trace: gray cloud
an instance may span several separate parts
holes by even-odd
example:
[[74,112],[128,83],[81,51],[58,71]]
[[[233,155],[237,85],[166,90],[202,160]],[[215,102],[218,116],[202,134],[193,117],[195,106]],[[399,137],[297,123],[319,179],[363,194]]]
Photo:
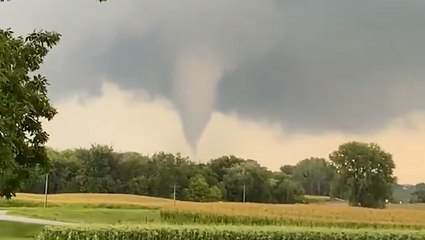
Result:
[[259,60],[252,61],[226,77],[233,80],[222,82],[220,108],[230,111],[236,108],[239,113],[251,117],[263,117],[281,120],[291,128],[310,131],[327,130],[360,131],[377,129],[392,119],[413,110],[421,110],[424,106],[422,91],[425,87],[423,66],[425,62],[425,51],[422,45],[425,39],[425,33],[422,29],[425,23],[422,13],[425,8],[425,3],[418,1],[401,2],[397,1],[318,1],[305,8],[307,2],[299,1],[297,5],[283,10],[288,18],[285,39],[274,52]]
[[[425,50],[423,46],[425,39],[425,2],[418,0],[404,1],[392,0],[344,1],[333,0],[277,1],[197,1],[155,2],[135,0],[109,2],[101,5],[84,1],[45,1],[52,4],[40,6],[38,2],[32,1],[25,6],[18,1],[9,3],[6,12],[0,4],[0,16],[9,16],[8,25],[26,31],[31,27],[54,29],[64,33],[64,41],[53,51],[46,64],[45,70],[52,82],[51,95],[56,99],[68,92],[84,90],[95,94],[102,79],[116,82],[128,89],[141,88],[176,101],[173,85],[176,61],[181,53],[197,46],[205,47],[219,55],[224,69],[222,79],[218,83],[214,107],[222,112],[234,112],[246,118],[279,122],[293,131],[317,132],[333,130],[351,132],[378,130],[392,119],[417,110],[425,110],[424,80]],[[44,14],[17,18],[16,13],[28,12],[41,8]],[[202,113],[202,123],[194,132],[201,131],[207,115]],[[184,109],[177,103],[181,113]],[[186,130],[192,125],[189,120]]]

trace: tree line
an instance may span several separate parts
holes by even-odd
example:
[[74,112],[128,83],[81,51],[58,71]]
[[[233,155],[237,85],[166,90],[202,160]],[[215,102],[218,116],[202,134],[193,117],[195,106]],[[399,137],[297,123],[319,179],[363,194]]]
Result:
[[[283,165],[279,171],[271,171],[254,160],[241,158],[230,155],[213,159],[206,163],[195,163],[188,158],[180,155],[161,152],[149,156],[133,152],[117,153],[110,146],[94,145],[87,149],[83,148],[61,151],[48,149],[47,154],[50,160],[49,181],[48,193],[123,193],[168,198],[203,202],[208,201],[220,201],[274,203],[300,203],[305,202],[305,195],[329,196],[348,200],[351,205],[369,207],[384,207],[386,199],[391,199],[392,193],[392,187],[396,181],[392,171],[395,166],[390,154],[383,151],[378,145],[355,142],[350,142],[340,146],[338,150],[331,153],[328,160],[323,158],[310,158],[300,161],[294,165]],[[33,172],[22,186],[21,191],[33,193],[43,193],[45,184],[44,171],[40,169]]]
[[[173,198],[175,189],[175,197],[179,200],[202,201],[232,201],[239,202],[244,201],[270,203],[290,203],[301,202],[305,191],[283,172],[273,172],[260,165],[255,160],[244,159],[233,156],[225,156],[212,160],[207,163],[195,163],[188,158],[180,155],[160,152],[150,156],[132,152],[118,153],[108,146],[94,145],[87,149],[82,148],[62,151],[48,150],[48,155],[50,159],[49,184],[48,193],[123,193],[168,198]],[[35,171],[24,185],[21,190],[25,192],[36,193],[43,193],[45,184],[44,173],[40,171]]]

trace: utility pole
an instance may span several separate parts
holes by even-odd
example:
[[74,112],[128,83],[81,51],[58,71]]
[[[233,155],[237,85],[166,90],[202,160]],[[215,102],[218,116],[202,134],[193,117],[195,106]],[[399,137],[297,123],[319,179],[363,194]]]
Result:
[[177,196],[177,188],[179,188],[179,186],[175,183],[174,182],[173,186],[169,186],[173,188],[173,195],[172,193],[173,197],[172,197],[173,199],[173,206],[175,209],[177,198],[176,200]]
[[246,202],[246,184],[244,184],[243,187],[243,202]]
[[45,195],[44,208],[48,207],[47,206],[48,189],[49,175],[49,173],[46,173],[45,180]]
[[246,200],[246,170],[244,166],[242,170],[243,184],[244,182],[243,187],[243,201],[245,204]]
[[176,203],[176,184],[174,184],[173,191],[173,206],[175,209]]

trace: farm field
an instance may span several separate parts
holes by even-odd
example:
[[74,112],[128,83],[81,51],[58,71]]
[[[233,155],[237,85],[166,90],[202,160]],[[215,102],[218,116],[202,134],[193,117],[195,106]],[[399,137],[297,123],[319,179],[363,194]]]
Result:
[[[0,201],[0,208],[5,208],[10,215],[24,216],[43,219],[77,223],[78,232],[74,227],[59,228],[49,228],[45,232],[45,240],[56,239],[52,234],[75,232],[89,236],[94,232],[99,232],[99,228],[93,230],[92,225],[114,225],[114,231],[118,231],[119,235],[132,234],[140,235],[141,227],[151,226],[149,232],[157,234],[177,234],[181,237],[187,237],[190,232],[195,230],[204,237],[195,239],[206,240],[229,234],[236,234],[234,229],[255,229],[254,232],[245,232],[239,234],[247,234],[253,237],[248,239],[262,239],[263,235],[258,232],[266,231],[278,238],[283,234],[292,234],[296,236],[303,236],[307,230],[311,240],[315,237],[327,237],[328,232],[342,231],[353,234],[357,231],[375,231],[373,236],[390,233],[405,234],[416,234],[412,239],[419,239],[424,238],[425,222],[425,213],[423,205],[395,205],[383,210],[349,207],[344,203],[308,204],[284,205],[274,204],[234,203],[200,203],[176,201],[175,206],[173,200],[130,195],[100,194],[69,194],[49,195],[49,208],[42,208],[44,196],[31,194],[17,194],[17,199],[8,202]],[[0,223],[0,235],[5,239],[30,239],[29,234],[41,231],[42,226],[35,226],[13,223]],[[9,226],[9,232],[5,233],[1,224],[13,224],[15,229],[24,229],[13,232]],[[105,236],[113,233],[106,231],[111,227],[102,227]],[[205,226],[215,226],[215,232]],[[328,238],[337,240],[351,238],[342,238],[338,232],[340,238]],[[254,227],[247,227],[242,225],[258,225]],[[382,227],[383,231],[375,232]],[[110,237],[101,239],[115,239]],[[320,230],[320,234],[314,231]],[[302,239],[295,237],[290,239]]]
[[[159,208],[165,212],[176,212],[187,214],[209,215],[230,216],[242,216],[254,218],[283,219],[297,220],[301,219],[307,222],[347,222],[387,224],[390,225],[406,225],[425,226],[425,212],[423,206],[419,204],[417,209],[412,205],[406,205],[406,207],[396,206],[392,206],[385,210],[348,207],[346,203],[324,204],[296,204],[292,205],[276,204],[234,203],[200,203],[176,201],[175,207],[172,200],[166,199],[129,195],[98,194],[61,194],[49,196],[49,202],[57,204],[92,204],[92,206],[97,206],[97,204],[107,204],[118,207],[121,203],[125,206],[133,206],[153,208]],[[36,201],[43,202],[44,196],[40,195],[26,194],[17,194],[17,200],[28,201]]]

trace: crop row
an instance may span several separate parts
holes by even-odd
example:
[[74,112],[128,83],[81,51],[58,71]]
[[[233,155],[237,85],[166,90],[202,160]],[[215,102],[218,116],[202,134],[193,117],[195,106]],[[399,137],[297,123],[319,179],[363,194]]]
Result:
[[208,213],[201,213],[185,211],[163,210],[161,212],[161,218],[162,222],[173,224],[192,224],[207,225],[211,224],[216,225],[240,225],[263,226],[269,225],[286,226],[310,227],[347,228],[357,229],[361,228],[384,229],[407,229],[418,230],[425,229],[425,225],[419,224],[404,223],[384,222],[370,222],[366,221],[362,222],[358,221],[336,220],[328,220],[309,218],[301,218],[296,216],[292,217],[277,217],[257,216],[231,215]]
[[173,206],[167,207],[165,206],[160,209],[170,211],[176,210],[184,212],[207,214],[207,215],[234,216],[244,216],[262,219],[264,218],[282,221],[286,221],[286,219],[301,219],[308,222],[313,221],[314,223],[321,222],[344,222],[377,223],[383,223],[390,228],[392,226],[401,227],[405,225],[420,225],[425,227],[425,211],[416,207],[407,209],[406,206],[391,206],[386,209],[372,209],[356,207],[351,207],[345,204],[310,204],[312,205],[297,204],[293,205],[289,204],[284,205],[280,204],[266,204],[244,203],[204,203],[198,204],[178,203],[174,208]]
[[414,240],[425,239],[425,232],[421,231],[394,231],[394,232],[374,230],[352,230],[330,229],[314,229],[316,230],[301,228],[272,228],[266,227],[248,228],[244,227],[238,228],[214,227],[193,227],[161,226],[151,226],[139,227],[123,226],[85,227],[47,227],[37,238],[37,240],[55,240],[59,239],[68,240],[80,240],[84,239],[103,240],[203,240],[233,240],[237,239],[252,240],[324,240],[349,240],[353,239],[360,240],[396,240],[407,239]]

